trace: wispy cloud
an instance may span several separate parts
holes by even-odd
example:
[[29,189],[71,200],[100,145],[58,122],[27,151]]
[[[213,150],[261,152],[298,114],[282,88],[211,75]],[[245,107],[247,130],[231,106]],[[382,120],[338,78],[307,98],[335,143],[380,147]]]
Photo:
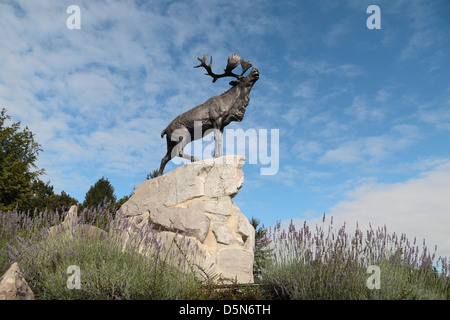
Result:
[[324,147],[321,142],[312,140],[300,139],[292,148],[296,151],[297,157],[303,161],[309,161],[314,159],[319,155],[323,153],[323,149]]
[[317,76],[322,75],[331,76],[354,77],[358,76],[363,74],[363,67],[351,63],[337,64],[333,64],[326,60],[313,60],[306,58],[297,59],[293,59],[286,57],[286,60],[296,69],[300,72],[304,72],[311,76]]
[[304,81],[299,84],[294,88],[293,95],[295,97],[299,97],[305,99],[313,99],[316,95],[316,89],[314,84],[313,84],[311,80],[307,81]]
[[409,39],[407,44],[401,52],[399,58],[401,61],[408,60],[415,58],[422,53],[431,46],[436,43],[436,36],[434,32],[426,30],[422,30],[420,31],[415,31]]
[[327,150],[319,160],[319,163],[361,164],[376,163],[387,158],[392,155],[392,154],[409,146],[419,138],[416,126],[406,125],[398,125],[393,127],[390,134],[375,136],[364,137],[342,143],[340,146],[334,149]]
[[419,119],[424,122],[428,124],[434,125],[436,128],[448,131],[450,130],[450,88],[449,88],[441,94],[442,95],[437,96],[432,100],[422,104],[415,102],[419,105],[418,115]]
[[342,42],[343,39],[348,38],[349,35],[352,31],[347,21],[341,21],[331,26],[329,30],[327,31],[325,35],[322,36],[322,40],[325,45],[330,47],[338,45]]
[[[385,115],[383,111],[380,107],[376,107],[369,104],[364,96],[358,95],[353,98],[352,105],[344,110],[346,114],[350,115],[351,117],[360,122],[377,121],[383,120]],[[377,94],[378,99],[386,99],[381,95]]]
[[[405,1],[398,1],[393,7],[393,11],[400,12],[406,17],[407,25],[412,31],[405,46],[400,53],[399,58],[400,61],[407,61],[421,56],[425,53],[427,49],[440,45],[446,39],[445,32],[443,33],[441,29],[436,28],[436,22],[441,23],[445,25],[446,21],[434,19],[439,16],[438,12],[443,9],[441,6],[445,6],[442,2],[414,1],[415,2]],[[409,10],[403,10],[406,6]]]

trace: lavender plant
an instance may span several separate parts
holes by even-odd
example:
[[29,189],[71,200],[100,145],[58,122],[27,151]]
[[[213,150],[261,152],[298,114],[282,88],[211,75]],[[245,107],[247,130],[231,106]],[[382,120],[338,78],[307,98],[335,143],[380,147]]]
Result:
[[[189,258],[197,248],[185,237],[176,236],[176,241],[162,243],[150,225],[143,225],[133,232],[138,237],[128,239],[124,245],[124,237],[133,226],[114,218],[116,209],[106,204],[95,209],[86,209],[81,212],[77,224],[83,226],[95,226],[105,232],[89,233],[83,228],[57,228],[57,234],[48,232],[50,227],[59,226],[64,219],[64,212],[35,212],[31,214],[14,210],[0,213],[0,269],[2,273],[16,260],[38,299],[211,299],[223,297],[236,298],[235,292],[215,289],[214,278],[201,282],[195,275],[202,270]],[[305,223],[300,228],[292,222],[286,230],[279,223],[273,228],[265,229],[263,242],[273,256],[261,266],[259,280],[265,290],[240,293],[240,297],[262,299],[270,292],[270,298],[280,299],[450,299],[450,262],[445,258],[435,258],[435,252],[430,252],[424,242],[410,241],[404,234],[388,233],[386,227],[361,231],[358,227],[352,232],[346,230],[346,225],[336,228],[332,222],[326,225],[324,216],[322,225],[311,228]],[[72,265],[79,266],[81,271],[81,289],[67,289],[68,269]],[[369,288],[367,284],[369,276],[368,267],[375,265],[380,269],[380,289]]]
[[[273,294],[276,298],[291,299],[449,299],[450,293],[449,262],[444,258],[435,259],[435,254],[430,254],[424,242],[421,250],[415,239],[412,244],[404,234],[400,235],[388,233],[386,227],[373,230],[371,226],[365,235],[357,226],[353,234],[346,231],[345,225],[335,230],[332,220],[326,229],[324,214],[323,224],[312,229],[305,222],[299,230],[292,221],[287,229],[281,228],[280,223],[267,231],[274,250],[274,258],[271,265],[263,271],[263,283],[272,289]],[[371,265],[378,266],[380,271],[380,289],[369,288],[367,281],[370,275],[366,272]]]
[[5,272],[8,267],[12,264],[11,259],[8,254],[8,250],[11,251],[11,249],[17,250],[18,240],[16,239],[28,239],[41,230],[52,226],[61,223],[63,219],[64,213],[60,211],[47,211],[47,210],[40,212],[35,211],[34,213],[20,211],[16,208],[8,211],[0,211],[0,272]]
[[[106,206],[96,209],[84,210],[72,227],[59,224],[55,232],[49,232],[49,227],[56,225],[62,221],[58,214],[37,214],[31,219],[27,214],[14,211],[0,214],[2,220],[0,257],[1,266],[5,271],[13,262],[17,261],[27,281],[38,299],[178,299],[191,294],[202,284],[187,267],[183,269],[183,264],[188,264],[183,255],[175,254],[176,250],[192,248],[185,237],[178,237],[177,245],[163,244],[157,241],[150,227],[141,231],[146,234],[137,242],[129,242],[125,247],[120,235],[130,227],[124,224],[115,225],[115,209]],[[81,283],[80,289],[69,290],[67,286],[68,275],[68,266],[79,266]],[[91,233],[83,226],[94,226],[117,231],[112,233],[102,232]],[[124,230],[115,230],[119,226]],[[147,251],[142,255],[142,248]]]

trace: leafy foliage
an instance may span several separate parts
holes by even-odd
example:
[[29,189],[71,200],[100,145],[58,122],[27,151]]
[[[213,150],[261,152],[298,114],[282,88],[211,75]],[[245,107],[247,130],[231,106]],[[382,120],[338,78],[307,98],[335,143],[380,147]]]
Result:
[[61,195],[55,194],[51,185],[42,181],[39,176],[45,173],[45,169],[37,169],[35,163],[39,154],[42,150],[40,145],[34,139],[34,134],[26,127],[20,130],[20,122],[13,123],[9,125],[7,124],[12,119],[6,113],[6,109],[2,109],[0,116],[0,210],[10,210],[16,207],[22,210],[37,211],[62,209],[67,209],[70,205],[77,204],[78,201],[62,191]]
[[20,122],[13,123],[7,127],[7,123],[11,118],[6,113],[4,108],[0,113],[0,209],[6,210],[11,209],[18,205],[21,208],[30,208],[33,195],[32,185],[34,180],[40,175],[44,173],[44,169],[37,169],[35,162],[39,154],[42,150],[40,145],[34,140],[34,136],[28,128],[20,129]]
[[114,194],[114,188],[111,184],[107,178],[102,177],[92,186],[90,187],[85,196],[85,199],[83,203],[83,208],[96,208],[106,203],[110,202],[115,203],[116,201],[116,197]]
[[72,197],[63,190],[60,195],[54,193],[52,184],[50,186],[50,182],[44,183],[41,179],[36,179],[32,185],[33,197],[31,201],[31,208],[39,212],[47,209],[52,211],[61,209],[62,211],[66,211],[73,205],[77,205],[79,201]]
[[131,196],[131,193],[130,195],[126,195],[124,196],[116,202],[117,209],[118,208],[120,208],[124,203],[128,201]]

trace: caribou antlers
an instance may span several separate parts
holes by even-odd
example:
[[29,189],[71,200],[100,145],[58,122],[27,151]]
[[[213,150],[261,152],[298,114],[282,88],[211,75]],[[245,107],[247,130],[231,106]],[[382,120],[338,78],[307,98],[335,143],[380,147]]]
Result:
[[[196,58],[202,63],[194,68],[204,67],[207,72],[205,75],[209,75],[213,78],[212,82],[214,83],[218,79],[224,77],[234,77],[238,79],[242,77],[247,70],[252,67],[252,63],[243,59],[237,54],[232,54],[232,56],[228,58],[228,62],[223,74],[217,74],[213,73],[211,68],[212,64],[212,56],[210,59],[210,63],[206,65],[206,61],[208,56],[206,53],[202,58]],[[231,71],[236,68],[240,63],[242,70],[242,72],[239,76]]]

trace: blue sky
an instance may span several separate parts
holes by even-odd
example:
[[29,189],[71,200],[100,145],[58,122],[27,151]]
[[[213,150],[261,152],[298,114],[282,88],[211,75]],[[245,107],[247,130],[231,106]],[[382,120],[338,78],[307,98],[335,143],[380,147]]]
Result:
[[[218,71],[225,67],[227,56],[237,53],[260,70],[261,76],[250,95],[251,100],[243,122],[230,124],[227,129],[279,129],[279,169],[276,175],[260,175],[261,164],[245,164],[245,184],[234,200],[247,217],[256,216],[267,226],[279,220],[315,223],[324,212],[334,217],[335,221],[388,226],[388,230],[426,239],[430,246],[438,245],[438,254],[450,256],[450,66],[449,59],[450,3],[446,1],[393,0],[385,1],[346,0],[284,1],[55,1],[1,1],[0,9],[0,106],[7,109],[13,120],[28,126],[44,149],[39,158],[38,166],[46,169],[45,181],[50,181],[57,192],[63,190],[81,201],[90,186],[103,176],[111,180],[118,198],[128,194],[145,179],[147,173],[157,168],[165,152],[165,140],[160,138],[160,132],[177,115],[228,89],[228,79],[212,83],[202,70],[192,68],[199,63],[196,58],[206,53],[214,57],[213,69]],[[68,30],[66,8],[77,4],[81,10],[81,30]],[[381,29],[369,30],[366,25],[368,6],[375,4],[381,9]],[[171,161],[166,168],[166,173],[178,166]]]

